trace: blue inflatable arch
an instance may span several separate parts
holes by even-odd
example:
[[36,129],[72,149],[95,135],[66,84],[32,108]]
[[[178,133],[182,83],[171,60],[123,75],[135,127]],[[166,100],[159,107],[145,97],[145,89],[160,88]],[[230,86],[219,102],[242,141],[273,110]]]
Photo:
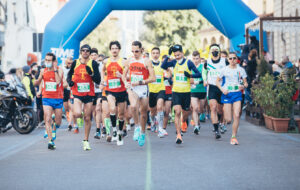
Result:
[[244,25],[257,17],[255,13],[240,0],[70,0],[52,19],[47,25],[45,29],[43,42],[42,55],[44,59],[46,52],[52,52],[57,55],[59,63],[69,56],[73,56],[74,58],[78,58],[80,41],[84,39],[112,10],[168,10],[191,9],[196,9],[213,25],[221,32],[231,40],[232,47],[235,48],[237,44],[244,43],[245,40],[243,36],[245,31]]

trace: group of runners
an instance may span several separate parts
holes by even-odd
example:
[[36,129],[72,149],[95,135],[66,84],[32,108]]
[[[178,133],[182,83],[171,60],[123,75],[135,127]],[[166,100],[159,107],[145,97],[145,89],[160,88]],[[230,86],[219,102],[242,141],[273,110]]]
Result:
[[168,135],[167,130],[169,116],[173,109],[175,117],[174,122],[176,129],[176,144],[183,143],[183,133],[187,132],[188,119],[191,114],[194,134],[198,135],[200,131],[200,122],[206,120],[205,109],[209,110],[215,138],[219,139],[226,130],[226,126],[233,118],[231,144],[238,145],[236,137],[241,112],[242,90],[248,86],[244,69],[237,64],[237,53],[230,52],[227,58],[221,57],[221,50],[218,44],[211,44],[210,49],[210,57],[205,61],[200,55],[198,51],[193,51],[192,60],[185,58],[182,45],[175,45],[169,48],[169,55],[164,55],[161,59],[161,52],[157,46],[152,49],[150,55],[151,59],[144,55],[142,43],[138,41],[132,42],[132,57],[126,59],[120,56],[121,46],[118,41],[112,41],[109,46],[111,56],[107,58],[98,54],[98,50],[86,44],[80,47],[80,58],[76,60],[68,58],[63,66],[58,66],[55,55],[49,52],[45,57],[45,66],[35,84],[40,86],[43,101],[44,117],[46,130],[45,135],[49,140],[48,149],[55,150],[56,129],[60,127],[62,119],[62,111],[63,105],[67,114],[69,131],[79,132],[79,122],[84,121],[84,138],[82,142],[84,150],[91,150],[89,139],[92,121],[94,119],[96,126],[96,132],[94,136],[96,139],[105,138],[108,142],[116,141],[117,145],[123,145],[125,135],[134,126],[133,140],[141,146],[145,144],[146,139],[147,119],[151,121],[151,131],[157,132],[158,137],[164,137]]

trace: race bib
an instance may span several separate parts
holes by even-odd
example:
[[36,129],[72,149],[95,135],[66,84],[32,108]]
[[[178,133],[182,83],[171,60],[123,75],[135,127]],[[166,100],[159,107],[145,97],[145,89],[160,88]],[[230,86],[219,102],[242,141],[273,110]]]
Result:
[[53,92],[57,91],[57,86],[56,82],[46,82],[45,85],[45,90],[49,92]]
[[197,82],[201,82],[202,80],[202,78],[194,78],[194,81]]
[[131,75],[131,82],[136,82],[143,81],[143,75]]
[[209,74],[211,77],[217,77],[220,73],[221,72],[215,71],[210,71]]
[[90,84],[88,83],[77,83],[78,91],[79,92],[90,92]]
[[238,91],[239,90],[239,86],[237,85],[228,85],[227,88],[228,91]]
[[109,89],[114,89],[122,87],[121,86],[121,84],[120,79],[111,79],[109,80],[108,81],[108,85]]
[[161,84],[162,76],[160,75],[156,75],[156,81],[152,83],[155,84]]
[[176,76],[176,82],[183,83],[187,83],[187,77],[184,76],[186,75],[179,73],[177,73]]

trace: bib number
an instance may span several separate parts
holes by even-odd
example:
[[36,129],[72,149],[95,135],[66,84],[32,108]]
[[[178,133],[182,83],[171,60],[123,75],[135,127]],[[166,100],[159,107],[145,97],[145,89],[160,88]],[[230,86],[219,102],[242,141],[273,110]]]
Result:
[[131,75],[131,82],[138,82],[143,80],[143,75]]
[[120,79],[110,79],[109,81],[108,79],[109,89],[114,89],[122,87],[121,86],[121,84]]
[[77,83],[78,91],[79,92],[81,93],[86,92],[90,92],[90,84],[88,83]]
[[184,76],[184,74],[181,74],[177,73],[176,76],[176,82],[183,83],[187,83],[187,77]]
[[238,91],[239,90],[239,86],[237,85],[229,85],[228,87],[227,85],[227,90],[230,91]]
[[161,84],[162,78],[162,76],[160,75],[156,75],[156,81],[152,83],[155,84]]
[[54,92],[57,91],[57,86],[56,82],[46,82],[46,86],[45,87],[46,91],[50,92]]

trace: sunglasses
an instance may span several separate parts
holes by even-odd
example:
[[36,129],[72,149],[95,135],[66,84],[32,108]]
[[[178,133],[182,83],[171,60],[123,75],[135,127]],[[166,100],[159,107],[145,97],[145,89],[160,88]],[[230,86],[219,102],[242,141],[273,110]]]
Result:
[[132,51],[132,53],[139,53],[141,51],[139,50],[134,50],[136,51]]
[[227,59],[231,60],[236,60],[238,58],[236,57],[232,57]]
[[90,52],[90,50],[86,49],[82,49],[81,52]]

